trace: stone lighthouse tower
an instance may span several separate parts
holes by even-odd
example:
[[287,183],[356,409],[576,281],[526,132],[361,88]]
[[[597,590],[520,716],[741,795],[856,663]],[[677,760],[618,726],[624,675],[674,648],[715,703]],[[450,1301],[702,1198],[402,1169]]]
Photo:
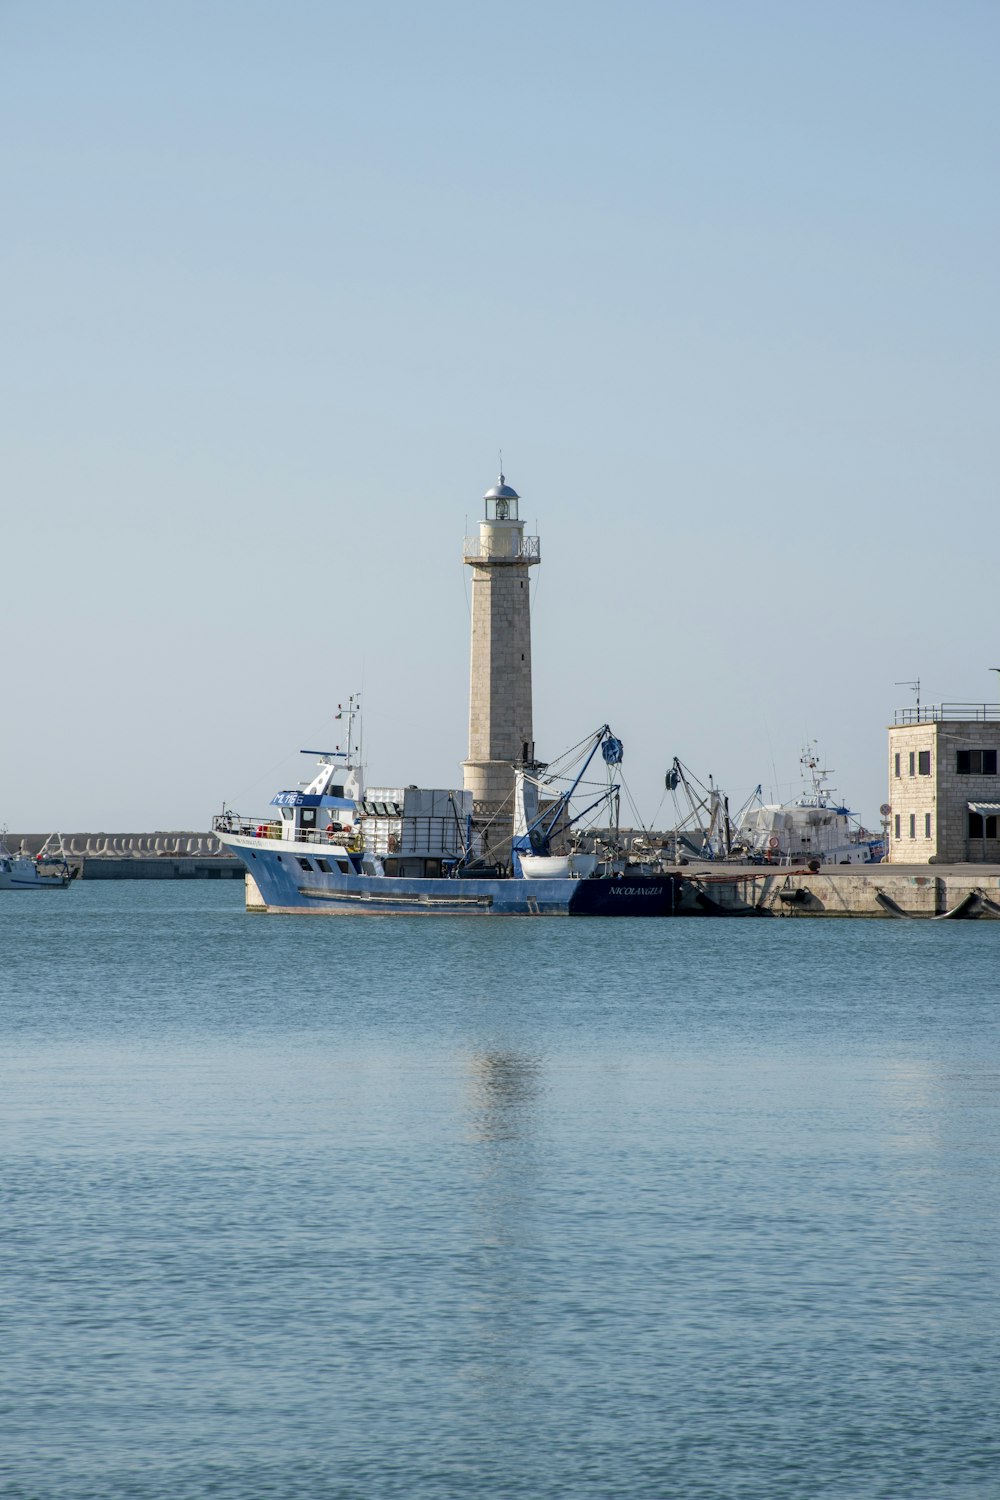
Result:
[[464,785],[484,811],[500,806],[513,792],[512,762],[534,759],[532,709],[529,569],[540,561],[539,537],[524,536],[518,513],[519,496],[500,473],[497,484],[484,495],[484,518],[480,523],[478,536],[465,538],[464,562],[472,568],[470,709],[468,758],[464,763]]

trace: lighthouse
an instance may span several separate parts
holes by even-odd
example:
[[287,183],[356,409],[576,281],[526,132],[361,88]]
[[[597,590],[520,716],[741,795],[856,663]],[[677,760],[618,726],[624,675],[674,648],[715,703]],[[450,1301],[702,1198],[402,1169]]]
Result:
[[539,537],[524,535],[524,524],[518,515],[519,496],[500,473],[497,484],[486,492],[478,536],[465,537],[464,563],[472,568],[469,740],[468,758],[463,764],[465,789],[472,792],[477,808],[485,813],[497,809],[513,794],[513,763],[534,760],[532,708],[529,569],[540,561]]

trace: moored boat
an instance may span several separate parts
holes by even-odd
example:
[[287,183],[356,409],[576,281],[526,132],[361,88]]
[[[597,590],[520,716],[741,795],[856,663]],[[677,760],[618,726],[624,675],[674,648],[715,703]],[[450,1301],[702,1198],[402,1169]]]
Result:
[[759,804],[744,811],[738,825],[736,853],[741,852],[757,862],[777,863],[817,861],[821,864],[854,865],[880,862],[884,851],[883,839],[865,829],[833,790],[823,785],[833,772],[820,768],[820,761],[813,748],[807,748],[800,758],[803,776],[808,778],[808,787],[798,798],[785,803]]
[[[273,913],[413,915],[584,915],[669,916],[675,911],[679,878],[669,873],[637,874],[602,869],[594,859],[553,850],[553,839],[577,822],[568,809],[582,771],[571,788],[539,809],[538,779],[522,766],[515,768],[516,804],[513,841],[498,859],[487,841],[489,831],[475,827],[471,792],[421,788],[364,788],[361,766],[351,764],[347,751],[303,751],[318,756],[317,772],[303,789],[278,791],[265,818],[247,818],[227,809],[213,819],[213,830],[224,845],[243,861],[259,898],[247,903]],[[621,762],[621,744],[605,725],[593,735],[584,768],[600,749],[609,768]],[[541,861],[526,875],[523,861]]]
[[78,872],[78,868],[69,865],[58,834],[50,835],[36,855],[32,855],[22,848],[13,853],[6,844],[6,832],[0,832],[0,890],[35,890],[67,887]]

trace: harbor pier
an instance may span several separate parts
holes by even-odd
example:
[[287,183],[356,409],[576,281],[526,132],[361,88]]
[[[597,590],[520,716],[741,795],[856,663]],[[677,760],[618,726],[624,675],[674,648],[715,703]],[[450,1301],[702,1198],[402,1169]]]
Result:
[[1000,864],[875,864],[847,866],[822,866],[817,870],[784,866],[728,866],[717,863],[689,864],[679,872],[684,878],[681,914],[727,916],[913,918],[1000,918]]

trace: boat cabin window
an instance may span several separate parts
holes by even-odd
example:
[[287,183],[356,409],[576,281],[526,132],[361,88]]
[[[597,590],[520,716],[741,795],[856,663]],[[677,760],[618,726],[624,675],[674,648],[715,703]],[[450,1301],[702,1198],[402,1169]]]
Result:
[[314,828],[316,824],[316,809],[311,807],[305,807],[300,810],[300,826],[303,828]]
[[310,861],[306,858],[300,856],[297,858],[301,868],[307,871],[311,871],[313,867]]

